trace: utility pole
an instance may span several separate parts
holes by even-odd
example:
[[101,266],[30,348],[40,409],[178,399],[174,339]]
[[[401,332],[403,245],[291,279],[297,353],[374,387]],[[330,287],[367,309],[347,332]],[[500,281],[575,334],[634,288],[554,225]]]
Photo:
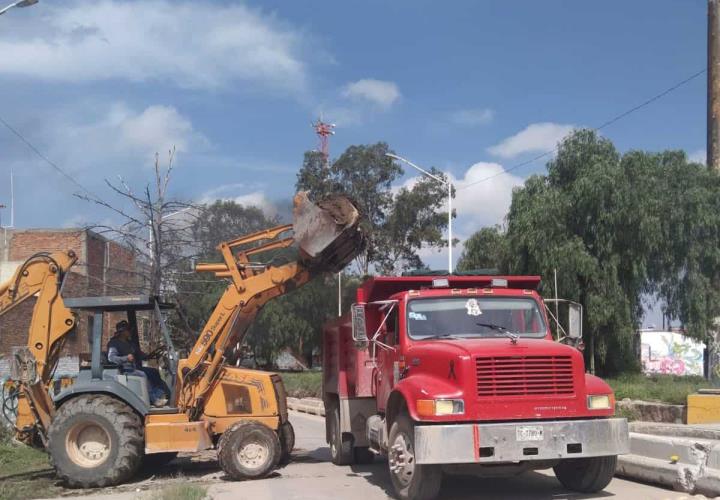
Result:
[[[707,53],[707,150],[707,165],[709,169],[720,171],[720,11],[719,0],[708,0]],[[718,326],[720,318],[715,318],[714,325],[707,334],[706,345],[704,351],[704,374],[707,379],[717,383],[716,369],[718,360],[717,353]]]
[[707,73],[708,77],[707,86],[707,166],[712,169],[720,171],[720,4],[720,0],[708,0],[707,54]]

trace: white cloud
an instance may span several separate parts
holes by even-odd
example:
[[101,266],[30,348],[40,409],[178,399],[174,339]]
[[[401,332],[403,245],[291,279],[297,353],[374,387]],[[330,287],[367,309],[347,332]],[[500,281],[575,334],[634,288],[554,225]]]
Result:
[[42,19],[35,15],[14,17],[13,23],[23,23],[11,31],[4,30],[0,36],[0,53],[13,55],[4,58],[0,68],[0,75],[18,76],[65,82],[83,82],[115,79],[134,82],[157,81],[188,88],[211,88],[235,86],[246,82],[255,88],[297,92],[303,90],[307,76],[307,65],[304,54],[307,50],[307,35],[278,20],[275,16],[238,4],[159,0],[124,2],[116,0],[103,0],[91,2],[50,3],[37,10]]
[[350,99],[366,101],[378,106],[383,109],[388,109],[402,96],[396,83],[389,81],[385,81],[373,79],[362,79],[346,85],[343,91],[343,96]]
[[452,123],[462,126],[476,126],[489,124],[494,118],[494,112],[492,109],[484,108],[472,108],[470,109],[464,109],[458,110],[450,114],[449,118]]
[[177,153],[185,153],[191,150],[201,150],[208,147],[209,141],[203,135],[196,131],[188,118],[172,106],[153,105],[140,110],[132,108],[121,102],[111,103],[107,108],[82,109],[77,114],[69,116],[65,115],[49,122],[44,135],[50,138],[49,156],[60,160],[63,164],[71,166],[91,166],[95,168],[106,166],[121,168],[122,164],[140,162],[146,165],[152,165],[154,154],[159,152],[162,160],[167,152],[175,146]]
[[[457,217],[453,222],[455,237],[462,235],[469,235],[483,227],[502,223],[511,204],[513,188],[523,185],[524,179],[505,172],[499,163],[479,162],[470,166],[460,179],[451,174],[450,179],[456,189],[456,196],[453,200],[453,207],[457,213]],[[394,193],[403,187],[410,189],[421,178],[417,176],[405,180],[402,184],[394,187]]]
[[[459,243],[453,247],[453,255],[455,262],[461,254],[464,240],[483,227],[502,224],[511,204],[513,189],[523,185],[524,179],[505,172],[499,163],[479,162],[470,166],[460,178],[450,174],[450,178],[456,189],[456,196],[453,200],[453,206],[457,216],[453,221],[453,237],[459,239]],[[419,254],[424,262],[432,268],[442,269],[447,267],[447,249],[422,248]],[[421,178],[416,176],[405,180],[401,185],[393,186],[396,193],[402,187],[411,188]],[[472,184],[482,179],[482,183]],[[446,210],[444,205],[441,210]]]
[[242,183],[234,183],[220,186],[207,191],[200,196],[199,203],[210,204],[217,200],[232,201],[244,206],[254,206],[261,209],[266,216],[274,217],[279,214],[279,209],[277,205],[267,197],[264,191],[260,190],[256,190],[242,195],[232,195],[233,192],[250,187]]
[[707,160],[707,151],[704,149],[700,149],[688,154],[688,161],[698,163],[705,165]]
[[574,129],[574,125],[560,124],[549,122],[539,123],[531,124],[518,133],[487,149],[492,154],[504,158],[511,158],[525,153],[534,152],[542,152],[554,149],[559,141]]

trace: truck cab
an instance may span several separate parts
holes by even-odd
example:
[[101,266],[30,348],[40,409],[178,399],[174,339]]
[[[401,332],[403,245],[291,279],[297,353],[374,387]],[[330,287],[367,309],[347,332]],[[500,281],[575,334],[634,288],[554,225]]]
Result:
[[[614,417],[614,396],[610,387],[599,378],[586,373],[579,340],[583,314],[577,304],[563,304],[569,315],[564,328],[556,315],[549,311],[537,290],[541,279],[536,276],[447,276],[376,277],[360,286],[351,313],[324,327],[324,391],[327,437],[335,464],[369,461],[376,454],[387,455],[392,483],[399,498],[431,498],[438,495],[442,474],[457,471],[490,475],[553,467],[559,480],[570,489],[583,492],[601,491],[614,475],[617,454],[628,453],[627,420]],[[551,321],[566,333],[560,343],[553,339]]]

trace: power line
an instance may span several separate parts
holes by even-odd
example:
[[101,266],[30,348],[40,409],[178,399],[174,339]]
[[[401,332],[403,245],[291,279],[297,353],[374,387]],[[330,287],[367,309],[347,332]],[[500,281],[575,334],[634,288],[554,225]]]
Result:
[[[663,91],[655,95],[643,102],[617,115],[598,126],[592,129],[597,132],[613,124],[631,114],[649,105],[674,91],[687,84],[698,77],[706,73],[707,69],[705,68],[680,81]],[[465,189],[527,165],[557,152],[559,145],[554,148],[532,158],[502,170],[502,171],[471,183],[457,190]]]
[[26,145],[34,153],[73,184],[85,192],[93,196],[98,197],[86,188],[75,179],[42,153],[28,140],[18,131],[14,128],[1,117],[0,118],[0,123],[4,126]]

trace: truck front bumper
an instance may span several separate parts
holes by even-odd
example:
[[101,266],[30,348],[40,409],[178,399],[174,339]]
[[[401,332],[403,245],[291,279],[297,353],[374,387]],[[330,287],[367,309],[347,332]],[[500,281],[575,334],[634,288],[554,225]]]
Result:
[[629,453],[629,437],[627,420],[623,418],[601,419],[477,424],[415,425],[415,460],[420,464],[501,463],[509,463],[533,460],[545,460],[617,455]]

